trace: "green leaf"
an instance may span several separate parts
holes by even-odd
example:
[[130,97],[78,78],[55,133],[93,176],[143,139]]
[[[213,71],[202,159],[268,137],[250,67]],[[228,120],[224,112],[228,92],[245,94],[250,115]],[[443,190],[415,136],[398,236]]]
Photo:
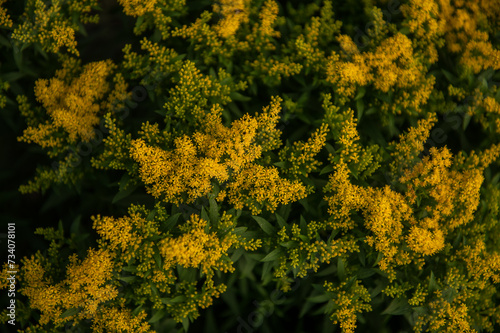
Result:
[[343,281],[344,281],[346,277],[345,272],[345,265],[343,260],[342,257],[338,257],[337,266],[337,274],[340,280]]
[[333,165],[331,164],[330,164],[326,166],[322,168],[322,169],[319,174],[320,175],[322,175],[326,173],[331,173],[334,169]]
[[135,317],[136,316],[141,312],[143,308],[143,304],[142,304],[138,306],[132,311],[132,313]]
[[442,72],[446,78],[451,84],[456,85],[458,82],[458,78],[451,73],[443,69],[441,69]]
[[366,256],[364,251],[361,247],[360,251],[358,251],[358,258],[360,262],[363,267],[366,265]]
[[366,88],[362,86],[358,88],[358,92],[355,97],[354,100],[359,100],[363,98],[366,92]]
[[153,220],[156,215],[156,209],[152,209],[154,210],[151,210],[148,214],[146,218],[147,221],[153,221]]
[[290,241],[284,242],[279,243],[279,245],[284,247],[287,248],[291,248],[296,247],[299,243],[297,241],[291,240]]
[[[277,221],[277,222],[280,227],[281,228],[286,227],[288,226],[285,220],[277,213],[275,213],[275,214]],[[500,176],[500,173],[499,174]]]
[[280,168],[284,168],[286,167],[286,163],[285,161],[282,161],[274,163],[274,165]]
[[379,252],[376,260],[372,266],[373,267],[375,267],[380,261],[380,259],[381,261],[383,257],[383,253],[381,252]]
[[307,229],[308,231],[307,224],[307,223],[303,216],[301,214],[300,219],[300,227],[302,232],[306,234],[307,234]]
[[282,250],[278,248],[272,251],[268,254],[262,259],[259,261],[263,262],[266,262],[273,261],[280,257],[283,252]]
[[231,258],[230,258],[233,263],[237,261],[238,261],[239,258],[243,255],[244,251],[244,249],[240,248],[236,250],[235,250],[233,254],[231,256]]
[[70,308],[61,314],[60,318],[64,318],[76,315],[77,314],[80,312],[80,308]]
[[216,201],[214,198],[210,198],[209,201],[209,213],[210,221],[214,224],[218,222],[220,218],[219,213],[219,209]]
[[374,269],[370,268],[362,268],[355,274],[357,275],[359,279],[364,279],[369,277],[377,273],[378,272]]
[[131,283],[135,280],[136,280],[137,277],[135,276],[122,276],[124,277],[120,277],[119,279],[127,283]]
[[142,24],[143,24],[144,20],[144,16],[139,16],[137,20],[136,21],[135,25],[134,30],[139,29]]
[[236,101],[247,102],[251,100],[251,98],[243,95],[237,92],[233,91],[232,93],[231,91],[230,97],[232,101]]
[[124,189],[119,191],[114,197],[112,201],[112,204],[114,204],[119,201],[131,195],[135,190],[138,186],[136,185],[131,186],[129,185]]
[[163,109],[159,109],[161,110],[155,110],[153,111],[163,117],[165,117],[167,115],[167,111]]
[[276,231],[275,229],[268,221],[261,217],[257,216],[252,216],[256,221],[262,229],[263,231],[269,235],[272,235],[276,233]]
[[16,65],[21,72],[23,70],[22,51],[16,44],[13,44],[13,55]]
[[161,270],[162,267],[162,258],[160,254],[160,253],[155,252],[153,256],[157,265]]
[[70,227],[70,233],[73,234],[79,234],[81,218],[81,215],[78,215],[74,220]]
[[166,311],[164,309],[160,309],[162,310],[157,311],[148,322],[150,323],[154,323],[157,322],[166,315]]
[[246,227],[238,227],[233,230],[233,234],[240,235],[241,235],[249,229]]
[[271,268],[272,270],[273,264],[271,261],[268,261],[263,264],[263,265],[261,277],[261,281],[265,281],[269,279],[270,277],[272,280]]
[[183,213],[176,213],[168,218],[161,228],[163,232],[164,231],[167,231],[172,229],[176,224],[179,218],[182,214]]
[[184,319],[183,317],[182,323],[184,330],[187,332],[189,328],[189,320],[186,316]]
[[469,113],[465,113],[463,119],[463,125],[462,123],[463,130],[466,130],[467,126],[468,128],[468,124],[469,124],[471,119],[471,115]]
[[360,121],[362,117],[364,109],[364,101],[362,99],[358,99],[356,103],[357,113],[357,117],[358,121]]
[[403,26],[403,27],[399,29],[399,32],[402,34],[406,35],[410,34],[410,30],[408,26]]
[[438,289],[437,283],[433,271],[431,271],[428,288],[429,293],[431,293]]
[[325,142],[325,146],[327,150],[330,154],[334,154],[336,153],[335,149],[331,144],[327,142],[326,144]]
[[402,315],[407,313],[411,311],[411,307],[410,307],[406,298],[402,298],[400,297],[395,299],[389,304],[389,305],[382,313],[382,314],[393,315]]
[[333,274],[337,272],[337,266],[333,264],[332,264],[323,270],[317,273],[316,276],[320,277],[333,275]]
[[205,208],[206,207],[202,207],[201,211],[201,215],[200,213],[202,219],[208,222],[209,221],[210,221],[209,215],[208,214]]
[[12,82],[17,80],[25,76],[26,76],[26,74],[21,72],[10,72],[8,73],[2,74],[0,77],[3,81],[7,81]]
[[302,318],[305,314],[310,312],[311,308],[315,305],[314,304],[313,302],[309,302],[305,301],[303,306],[299,314],[299,318]]
[[137,266],[125,266],[121,268],[123,269],[122,270],[129,272],[136,272],[137,270]]
[[160,299],[162,303],[169,305],[171,305],[182,302],[186,301],[186,296],[182,295],[180,295],[173,298],[162,298]]
[[492,185],[496,185],[500,179],[500,171],[499,173],[495,173],[497,174],[492,178],[491,183]]

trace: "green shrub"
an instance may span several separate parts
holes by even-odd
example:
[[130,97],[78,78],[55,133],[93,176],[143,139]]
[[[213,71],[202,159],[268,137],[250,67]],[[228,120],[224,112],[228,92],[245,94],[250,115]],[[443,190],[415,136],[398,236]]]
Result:
[[[11,122],[25,121],[17,137],[39,161],[34,177],[19,186],[21,194],[41,192],[48,206],[55,206],[69,190],[77,192],[78,203],[62,207],[62,211],[80,210],[76,221],[62,216],[58,226],[43,228],[34,220],[26,232],[42,235],[49,244],[12,265],[5,263],[1,286],[8,289],[10,272],[19,264],[15,327],[23,332],[133,332],[234,331],[357,332],[393,332],[412,329],[416,332],[475,332],[499,330],[500,312],[497,287],[500,280],[499,214],[500,56],[499,44],[500,8],[493,0],[473,2],[439,0],[312,2],[263,0],[175,1],[160,0],[76,1],[0,1],[0,105]],[[99,201],[105,209],[95,212],[92,200]],[[7,328],[14,321],[3,311]]]

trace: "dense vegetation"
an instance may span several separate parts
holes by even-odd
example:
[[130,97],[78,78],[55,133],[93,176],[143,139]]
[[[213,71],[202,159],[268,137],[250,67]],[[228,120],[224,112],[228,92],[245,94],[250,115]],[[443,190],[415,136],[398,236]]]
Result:
[[[1,171],[2,233],[8,223],[16,223],[16,328],[21,332],[373,332],[491,332],[500,329],[500,210],[500,49],[500,7],[495,0],[378,0],[349,1],[203,0],[71,0],[0,0],[0,43]],[[0,286],[6,291],[12,269],[5,260]],[[5,327],[11,329],[9,310],[2,307]],[[2,253],[13,254],[2,239]]]

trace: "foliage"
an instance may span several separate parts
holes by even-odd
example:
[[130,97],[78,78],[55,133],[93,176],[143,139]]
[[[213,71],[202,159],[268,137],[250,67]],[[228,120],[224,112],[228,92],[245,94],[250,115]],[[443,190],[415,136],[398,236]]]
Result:
[[[499,241],[500,161],[500,7],[492,0],[321,1],[229,0],[212,1],[120,0],[115,4],[97,0],[0,2],[0,106],[6,120],[24,119],[16,139],[38,159],[34,177],[18,187],[24,195],[41,192],[49,207],[63,201],[61,189],[73,189],[80,201],[61,210],[81,209],[76,221],[63,214],[60,224],[42,228],[34,220],[30,226],[49,243],[20,260],[16,323],[20,332],[79,331],[141,332],[257,330],[265,332],[284,330],[283,322],[295,322],[287,331],[387,332],[393,329],[412,329],[416,332],[492,332],[500,328],[500,245]],[[95,43],[116,20],[121,21],[124,45],[118,40],[106,44],[114,56],[100,56]],[[106,208],[93,209],[89,197],[94,197]],[[3,267],[1,287],[5,288],[9,267]],[[310,324],[324,314],[325,324]]]

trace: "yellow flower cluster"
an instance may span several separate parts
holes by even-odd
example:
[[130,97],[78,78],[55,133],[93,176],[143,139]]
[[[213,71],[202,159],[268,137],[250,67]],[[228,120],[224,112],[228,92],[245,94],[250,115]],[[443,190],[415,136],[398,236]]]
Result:
[[[19,291],[30,299],[30,306],[41,311],[41,316],[39,322],[42,325],[52,322],[57,327],[73,320],[93,319],[98,313],[103,304],[116,298],[118,294],[116,288],[109,283],[113,276],[112,272],[114,268],[113,256],[105,250],[97,250],[89,249],[86,258],[80,263],[75,254],[71,257],[65,280],[55,284],[44,276],[45,272],[41,259],[33,256],[22,263],[23,281],[23,288]],[[61,316],[66,310],[81,308],[77,313]]]
[[[471,285],[466,276],[456,267],[452,267],[446,273],[445,278],[436,282],[444,287],[433,292],[433,294],[428,296],[431,300],[426,306],[430,312],[418,316],[414,330],[419,333],[423,331],[423,327],[427,326],[426,331],[459,332],[477,332],[471,327],[483,319],[478,316],[474,319],[471,315],[470,310],[474,308],[497,312],[497,310],[493,310],[491,302],[487,300],[483,303],[480,301],[481,295],[476,293],[475,286]],[[491,323],[481,322],[481,324],[487,324],[483,328],[487,327],[492,328]]]
[[466,263],[469,278],[477,282],[477,288],[484,289],[489,286],[490,282],[496,284],[500,282],[500,254],[497,252],[488,252],[484,241],[478,240],[474,245],[467,245],[458,253],[458,257],[463,259]]
[[91,163],[94,168],[109,169],[128,170],[126,162],[129,158],[129,148],[131,145],[131,134],[126,132],[122,129],[118,127],[117,120],[112,117],[111,113],[107,113],[103,118],[107,129],[109,130],[109,135],[103,139],[104,145],[104,151],[99,156],[91,158]]
[[11,19],[10,20],[10,16],[5,8],[2,8],[3,4],[8,0],[0,0],[0,27],[12,27],[13,23]]
[[[257,120],[248,116],[233,122],[231,129],[223,126],[220,119],[221,109],[216,104],[212,109],[212,113],[207,117],[206,132],[195,132],[191,138],[185,135],[174,139],[175,147],[173,151],[167,151],[157,147],[147,146],[143,139],[134,140],[130,149],[130,156],[139,163],[141,180],[148,186],[148,192],[157,198],[164,196],[165,202],[192,202],[197,198],[208,194],[212,190],[211,179],[216,178],[221,184],[229,179],[229,169],[238,173],[243,166],[259,157],[261,153],[261,147],[253,144],[257,125]],[[179,197],[184,193],[188,195],[186,199]]]
[[[223,54],[223,41],[215,30],[208,23],[212,17],[212,13],[204,11],[197,20],[190,25],[185,25],[180,28],[174,28],[172,31],[172,37],[179,37],[190,40],[197,41],[193,51],[199,52],[204,48],[209,49],[201,52],[202,57],[205,61],[205,63],[214,63],[215,61],[212,56],[212,53]],[[228,55],[233,54],[230,51]]]
[[394,176],[399,175],[403,170],[411,167],[416,161],[420,152],[424,150],[424,144],[430,134],[430,131],[437,120],[434,114],[428,118],[419,120],[417,126],[411,127],[408,132],[399,136],[399,143],[393,142],[389,143],[389,147],[394,150],[391,154],[393,160],[390,165],[391,171]]
[[[194,63],[190,61],[186,61],[183,65],[179,72],[179,79],[176,86],[170,90],[170,96],[168,101],[163,107],[168,110],[169,114],[182,119],[197,122],[201,121],[206,113],[205,109],[212,100],[223,105],[231,102],[230,96],[231,88],[229,85],[223,85],[216,79],[202,74],[200,70],[196,67]],[[223,70],[219,70],[219,77],[223,77],[227,75]]]
[[[28,143],[34,142],[44,147],[53,147],[58,143],[49,138],[61,128],[67,133],[69,143],[74,144],[79,140],[90,141],[95,135],[93,127],[99,123],[99,115],[101,108],[97,101],[102,100],[109,89],[109,84],[105,81],[114,69],[113,63],[109,60],[86,64],[83,68],[81,75],[76,78],[67,77],[64,70],[56,73],[56,77],[49,80],[40,79],[36,82],[35,93],[37,100],[42,104],[51,119],[37,127],[29,127],[19,139]],[[123,90],[124,82],[118,89]]]
[[412,226],[407,237],[407,244],[414,252],[423,254],[424,255],[432,255],[440,251],[444,248],[444,236],[441,229],[432,230],[434,229],[427,229],[416,226]]
[[[417,127],[411,128],[409,132],[400,136],[400,143],[390,143],[394,149],[391,167],[396,176],[400,174],[399,181],[405,185],[405,194],[398,193],[387,186],[383,188],[363,187],[350,183],[350,171],[343,155],[335,166],[326,189],[334,194],[325,198],[329,205],[329,213],[333,218],[329,224],[334,229],[352,229],[357,225],[351,214],[353,210],[363,211],[364,226],[372,233],[365,238],[365,242],[384,255],[378,264],[381,269],[389,274],[390,281],[395,278],[395,266],[409,264],[412,260],[423,265],[422,257],[436,254],[445,248],[445,236],[457,228],[466,225],[473,220],[475,211],[479,204],[480,189],[483,181],[482,170],[499,156],[500,150],[496,145],[478,156],[473,153],[468,159],[458,156],[453,164],[451,153],[445,148],[440,149],[430,148],[430,154],[417,163],[419,152],[423,150],[423,145],[435,120],[430,118],[420,121]],[[357,134],[354,128],[351,135],[346,134],[345,141],[354,142]],[[424,192],[430,198],[421,201]],[[344,123],[344,128],[350,128],[349,123]],[[340,133],[346,133],[343,128]]]
[[289,77],[297,74],[301,72],[303,65],[297,62],[291,61],[288,57],[284,57],[282,61],[267,57],[263,54],[259,54],[255,60],[250,64],[260,75],[264,81],[274,85],[278,85],[281,81],[282,77]]
[[416,287],[414,292],[412,296],[408,301],[409,305],[414,306],[418,306],[425,302],[427,295],[428,297],[428,293],[426,290],[426,286],[422,285],[424,284],[419,283]]
[[330,264],[334,259],[343,255],[359,251],[359,248],[354,237],[344,237],[326,242],[318,239],[317,234],[327,229],[328,225],[326,222],[321,222],[311,221],[307,223],[307,230],[303,231],[307,233],[307,240],[303,235],[301,229],[297,224],[293,224],[289,232],[285,226],[278,233],[278,242],[282,248],[286,248],[284,255],[280,256],[279,264],[279,268],[274,271],[274,275],[278,278],[282,278],[286,276],[289,271],[294,271],[297,277],[301,278],[306,277],[310,269],[316,273],[322,263]]
[[115,307],[106,307],[101,310],[94,320],[92,327],[93,331],[97,333],[112,332],[126,332],[149,333],[154,333],[155,331],[151,330],[150,325],[145,320],[147,316],[146,312],[143,311],[136,316],[133,316],[130,310],[126,309],[122,309]]
[[325,282],[325,287],[329,294],[335,295],[331,301],[334,302],[336,308],[330,318],[331,318],[334,324],[340,324],[343,333],[354,333],[356,328],[357,314],[364,312],[368,312],[372,310],[370,303],[371,299],[369,291],[361,284],[359,280],[356,280],[349,290],[345,290],[347,283],[343,282],[337,286],[330,282]]
[[[384,104],[384,109],[389,109],[394,113],[400,113],[402,110],[396,109],[395,105],[402,105],[402,109],[414,109],[418,110],[420,106],[426,103],[431,93],[434,80],[432,77],[426,78],[426,69],[414,54],[412,41],[406,36],[398,32],[395,36],[384,39],[374,51],[353,54],[350,61],[339,60],[339,56],[335,53],[329,57],[327,68],[327,81],[336,86],[336,91],[340,96],[340,102],[344,103],[353,96],[357,86],[364,86],[372,84],[376,90],[385,93],[392,89],[402,89],[405,91],[393,105]],[[347,45],[346,48],[353,50],[352,46]],[[345,36],[340,40],[346,43]]]
[[444,40],[442,39],[445,29],[446,22],[440,14],[439,10],[439,6],[437,2],[433,0],[423,0],[425,1],[410,0],[409,3],[401,5],[401,11],[406,19],[405,26],[408,27],[410,32],[415,36],[412,40],[414,48],[420,50],[428,60],[428,64],[434,64],[438,59],[438,55],[437,48],[444,46]]
[[[68,4],[62,1],[56,0],[52,1],[50,6],[41,0],[29,0],[26,5],[22,23],[15,28],[11,38],[21,43],[32,43],[39,42],[44,50],[54,53],[58,53],[61,47],[65,47],[68,52],[79,56],[75,35],[80,30],[77,22],[73,21],[73,17],[79,20],[83,23],[96,23],[99,19],[97,15],[90,15],[91,10],[97,7],[97,0],[84,0],[74,1]],[[64,13],[69,10],[69,15]]]
[[44,192],[54,184],[76,184],[76,180],[83,178],[83,172],[78,170],[78,171],[73,170],[75,165],[78,165],[79,161],[78,156],[70,153],[57,163],[56,168],[42,167],[37,167],[35,179],[29,180],[28,183],[19,187],[19,191],[24,194],[40,191]]
[[[494,300],[496,289],[491,285],[498,282],[499,264],[498,255],[486,252],[484,243],[480,242],[471,246],[467,245],[452,259],[456,262],[466,261],[466,270],[455,267],[448,268],[443,279],[436,279],[434,288],[439,285],[441,287],[428,296],[427,310],[419,315],[414,328],[415,332],[421,332],[429,330],[447,332],[476,332],[476,327],[482,327],[485,331],[494,332],[494,321],[489,318],[498,318],[500,311]],[[481,316],[477,313],[487,313],[487,316]],[[491,278],[491,283],[486,282]]]
[[256,115],[257,124],[256,135],[256,141],[260,146],[263,153],[276,149],[280,147],[282,143],[280,137],[282,132],[276,128],[278,122],[280,117],[282,99],[276,96],[272,96],[271,102],[269,106],[264,107],[262,112]]
[[157,3],[157,0],[149,0],[145,1],[139,0],[118,0],[118,3],[123,6],[124,10],[124,13],[130,16],[141,16],[149,12],[153,11]]
[[[133,140],[131,144],[130,155],[139,165],[140,177],[147,187],[148,192],[157,198],[162,197],[164,201],[173,203],[192,202],[197,198],[212,192],[214,179],[221,185],[227,182],[228,200],[237,207],[250,206],[253,212],[259,212],[263,205],[273,211],[278,205],[298,200],[306,195],[305,187],[297,181],[292,182],[279,176],[277,169],[272,167],[264,167],[254,162],[261,157],[262,149],[273,149],[278,143],[279,133],[270,126],[277,122],[279,99],[274,99],[269,107],[265,108],[263,112],[253,117],[246,115],[232,123],[231,127],[223,126],[221,116],[222,110],[219,105],[214,105],[210,113],[199,120],[202,124],[201,131],[194,132],[192,136],[183,135],[175,138],[173,151],[146,144],[144,139]],[[268,138],[273,140],[259,144],[258,139],[263,140]],[[259,138],[257,132],[262,131]]]
[[112,251],[119,249],[124,254],[124,259],[126,262],[132,259],[133,256],[137,254],[139,247],[145,236],[134,231],[134,229],[138,228],[145,223],[144,219],[137,214],[132,214],[129,216],[116,219],[112,217],[102,217],[98,215],[92,218],[94,223],[93,227],[100,236],[102,240],[107,241],[108,245],[107,248]]
[[402,195],[393,191],[387,186],[382,189],[366,188],[351,184],[349,180],[349,173],[345,163],[340,162],[331,176],[327,189],[333,191],[333,195],[325,198],[329,205],[329,213],[334,218],[329,224],[332,229],[352,229],[357,225],[350,215],[353,210],[362,210],[365,218],[365,227],[372,232],[366,237],[365,242],[385,255],[378,264],[380,269],[388,273],[390,282],[395,279],[395,273],[394,266],[408,264],[410,258],[401,246],[404,242],[404,222],[410,221],[412,210],[405,201]]
[[221,260],[222,257],[227,255],[227,251],[235,244],[237,240],[232,233],[227,235],[223,239],[219,239],[218,235],[214,232],[206,232],[207,222],[194,213],[182,228],[184,232],[180,237],[172,238],[166,238],[159,242],[159,250],[164,260],[164,268],[175,267],[175,265],[180,265],[187,268],[190,267],[200,268],[204,274],[211,276],[214,269],[225,272],[235,270],[226,262]]
[[217,24],[214,28],[218,35],[224,38],[228,38],[229,36],[233,36],[239,28],[241,24],[249,22],[249,8],[250,0],[220,0],[213,5],[213,9],[214,13],[219,14],[221,18]]
[[[322,2],[321,8],[315,4],[309,8],[313,11],[320,9],[320,15],[311,17],[311,22],[306,24],[303,30],[304,33],[299,35],[294,41],[293,50],[294,54],[293,61],[302,64],[307,68],[316,71],[323,72],[327,62],[327,59],[325,50],[334,42],[335,38],[339,33],[342,22],[334,20],[334,15],[332,1],[327,0]],[[297,11],[296,15],[305,15]]]
[[261,22],[259,27],[259,31],[262,36],[280,37],[280,31],[275,31],[273,27],[276,21],[278,14],[279,10],[277,2],[274,0],[266,0],[259,14],[259,18]]
[[430,156],[425,156],[422,161],[406,172],[399,180],[407,185],[407,198],[411,204],[415,204],[417,199],[417,193],[424,191],[435,201],[435,207],[431,210],[432,216],[426,217],[419,223],[429,229],[434,229],[437,231],[443,223],[442,230],[445,234],[462,225],[469,223],[474,217],[474,213],[479,204],[480,196],[480,188],[483,181],[482,171],[475,169],[471,169],[460,172],[456,170],[449,170],[452,163],[452,156],[447,148],[437,149],[433,147],[430,150]]
[[500,14],[500,10],[494,0],[485,0],[477,2],[442,0],[436,0],[440,7],[439,17],[446,22],[445,27],[445,33],[446,45],[449,51],[460,54],[460,62],[476,74],[490,67],[496,70],[500,68],[500,50],[494,48],[489,39],[489,32],[493,29]]
[[253,163],[248,163],[244,169],[234,176],[234,180],[228,185],[228,200],[237,209],[243,209],[245,205],[250,209],[253,215],[260,214],[264,205],[270,212],[274,212],[278,205],[297,201],[306,197],[307,193],[305,186],[297,180],[291,181],[280,177],[277,168],[273,167],[266,167]]
[[488,94],[481,92],[479,88],[476,88],[474,92],[474,98],[472,104],[468,108],[468,114],[472,116],[475,120],[479,122],[484,129],[488,129],[493,128],[496,133],[500,133],[500,103],[495,99],[494,95],[498,89],[495,86],[492,91]]
[[286,161],[290,164],[290,168],[287,169],[287,173],[296,176],[302,174],[307,177],[309,173],[317,169],[321,164],[315,157],[325,145],[328,130],[328,126],[326,123],[322,123],[321,127],[311,134],[311,137],[305,142],[300,141],[294,142],[293,147],[285,147],[279,152],[279,156],[282,161]]
[[339,112],[340,108],[336,106],[331,102],[332,97],[329,93],[324,96],[323,107],[325,111],[325,121],[329,126],[333,135],[334,140],[338,141],[340,154],[335,154],[331,153],[328,160],[334,165],[341,160],[347,164],[351,172],[357,177],[361,172],[361,177],[366,177],[373,173],[380,165],[380,155],[376,154],[378,147],[377,145],[372,145],[364,148],[360,143],[360,137],[356,128],[357,120],[354,116],[353,110],[349,108],[345,109],[343,112]]

